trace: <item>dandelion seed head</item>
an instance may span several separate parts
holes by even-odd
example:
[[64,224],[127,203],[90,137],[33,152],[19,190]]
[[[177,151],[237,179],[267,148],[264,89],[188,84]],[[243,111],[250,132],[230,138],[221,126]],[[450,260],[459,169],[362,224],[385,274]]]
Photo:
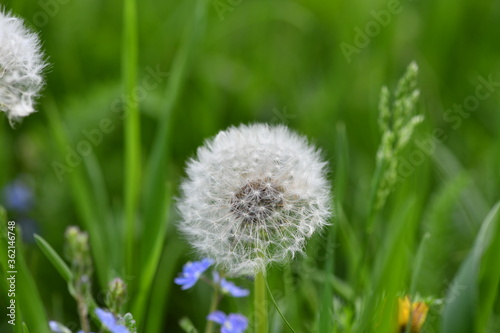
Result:
[[317,230],[326,225],[331,214],[330,205],[330,188],[326,178],[326,163],[322,160],[319,150],[308,144],[305,138],[297,135],[284,126],[269,126],[260,124],[230,128],[221,132],[198,149],[197,156],[189,161],[187,167],[187,177],[181,186],[181,196],[178,206],[182,219],[179,228],[200,255],[212,258],[215,263],[231,275],[253,274],[274,262],[283,262],[302,251],[305,241]]
[[43,86],[44,82],[42,75],[43,70],[46,66],[41,49],[38,35],[29,31],[24,25],[22,20],[7,13],[0,6],[0,111],[6,112],[11,123],[34,112],[34,100]]

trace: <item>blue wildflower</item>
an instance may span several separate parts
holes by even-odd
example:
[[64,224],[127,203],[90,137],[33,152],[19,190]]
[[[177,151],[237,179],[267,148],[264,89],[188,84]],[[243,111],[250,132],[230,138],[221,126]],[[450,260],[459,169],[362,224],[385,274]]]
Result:
[[61,324],[55,321],[49,321],[49,326],[50,330],[54,333],[71,333],[71,332],[68,328]]
[[217,271],[213,271],[213,276],[214,282],[220,285],[221,289],[224,294],[228,294],[234,297],[244,297],[249,295],[249,290],[236,286],[235,284],[229,281],[228,281],[224,278],[220,279],[220,275]]
[[221,325],[221,333],[243,333],[247,329],[248,325],[248,321],[246,317],[240,314],[236,314],[230,313],[232,314],[227,315],[221,311],[215,311],[208,315],[207,318],[209,320],[217,323]]
[[189,262],[184,265],[183,271],[179,277],[175,278],[174,282],[177,284],[182,286],[181,289],[184,290],[188,289],[194,286],[203,272],[214,262],[210,259],[206,258],[200,261],[196,262]]
[[236,286],[234,283],[230,282],[223,278],[220,282],[220,285],[223,293],[229,294],[234,297],[244,297],[249,295],[249,290]]
[[129,331],[125,326],[118,324],[116,319],[114,315],[111,313],[106,311],[99,308],[96,308],[95,312],[101,322],[110,332],[115,333],[129,333]]
[[32,208],[33,202],[33,193],[31,189],[23,182],[19,180],[15,180],[6,186],[3,191],[3,194],[5,202],[5,206],[7,209],[19,212],[24,212],[28,211]]
[[29,243],[34,243],[35,237],[34,239],[34,234],[40,233],[39,232],[39,227],[36,221],[30,218],[24,217],[20,217],[18,221],[18,223],[22,228],[22,237],[24,242]]

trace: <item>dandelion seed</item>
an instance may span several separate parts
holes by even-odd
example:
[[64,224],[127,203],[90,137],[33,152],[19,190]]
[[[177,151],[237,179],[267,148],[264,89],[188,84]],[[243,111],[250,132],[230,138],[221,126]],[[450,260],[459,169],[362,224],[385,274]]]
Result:
[[203,272],[214,262],[207,258],[206,258],[198,262],[189,262],[183,266],[183,271],[179,277],[175,278],[174,282],[177,284],[182,286],[181,289],[184,290],[188,289],[194,286]]
[[34,100],[43,86],[44,82],[42,73],[47,64],[43,61],[43,54],[40,47],[40,42],[37,34],[30,32],[24,25],[22,20],[13,16],[9,13],[5,13],[0,7],[0,111],[6,112],[10,121],[13,122],[34,112]]
[[236,314],[230,313],[232,314],[227,315],[221,311],[215,311],[208,315],[207,318],[209,320],[217,323],[221,325],[221,333],[243,333],[247,329],[248,325],[248,321],[246,317],[240,314]]
[[196,158],[188,162],[187,177],[181,187],[182,196],[178,204],[182,219],[179,228],[193,246],[200,254],[214,259],[215,263],[231,275],[254,274],[273,262],[283,262],[302,251],[306,239],[326,224],[330,214],[330,188],[325,176],[327,164],[321,159],[319,150],[308,144],[306,139],[295,134],[283,126],[254,125],[234,127],[222,132],[198,149]]

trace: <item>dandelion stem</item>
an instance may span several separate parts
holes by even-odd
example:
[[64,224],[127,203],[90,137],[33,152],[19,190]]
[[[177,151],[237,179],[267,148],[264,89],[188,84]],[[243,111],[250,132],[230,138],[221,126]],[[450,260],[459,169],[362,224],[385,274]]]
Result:
[[254,296],[254,309],[255,331],[257,333],[268,333],[267,303],[266,300],[266,285],[265,270],[258,272],[255,277]]

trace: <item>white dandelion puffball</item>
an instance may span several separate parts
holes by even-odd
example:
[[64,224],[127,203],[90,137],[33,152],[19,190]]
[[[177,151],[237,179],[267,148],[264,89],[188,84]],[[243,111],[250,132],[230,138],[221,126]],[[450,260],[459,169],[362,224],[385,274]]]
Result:
[[23,24],[22,20],[4,12],[0,6],[0,111],[6,112],[10,121],[15,121],[34,112],[33,101],[43,86],[44,81],[42,75],[43,69],[46,67],[40,47],[40,42],[38,36],[34,33],[30,32]]
[[260,124],[228,128],[198,149],[196,158],[189,160],[187,167],[187,177],[181,186],[181,196],[178,205],[182,220],[179,227],[190,243],[202,256],[211,258],[230,275],[254,274],[274,262],[284,262],[302,250],[306,239],[327,223],[331,213],[330,187],[326,178],[327,164],[321,159],[320,152],[314,147],[309,145],[306,138],[297,135],[284,126],[269,126]]

